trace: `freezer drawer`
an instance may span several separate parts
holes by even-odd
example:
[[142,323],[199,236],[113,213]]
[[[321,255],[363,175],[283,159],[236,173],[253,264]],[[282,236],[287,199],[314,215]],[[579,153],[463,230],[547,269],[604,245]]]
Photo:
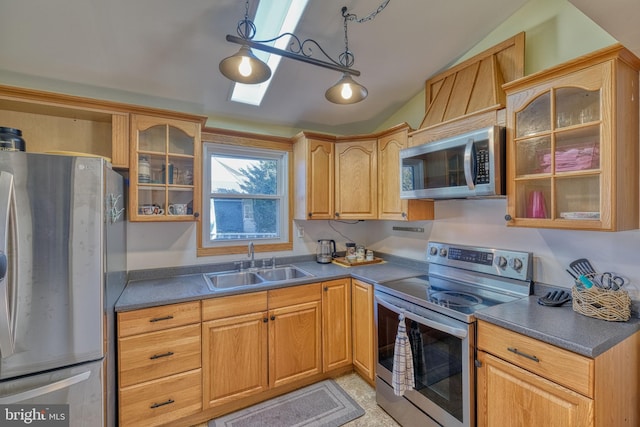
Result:
[[[0,382],[0,408],[6,405],[44,405],[69,404],[69,426],[74,427],[92,427],[110,425],[114,425],[115,414],[109,415],[110,420],[107,425],[104,403],[103,377],[104,373],[103,364],[101,360],[69,368],[65,368],[41,374]],[[0,410],[0,425],[3,425],[5,412]]]

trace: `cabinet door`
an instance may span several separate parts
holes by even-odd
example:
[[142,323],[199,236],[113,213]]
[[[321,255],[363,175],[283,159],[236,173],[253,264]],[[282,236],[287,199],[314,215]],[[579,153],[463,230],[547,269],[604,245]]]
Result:
[[480,351],[477,356],[482,365],[477,370],[478,427],[547,426],[577,426],[586,427],[593,426],[593,401],[590,399],[484,352]]
[[609,231],[637,228],[638,184],[637,176],[638,132],[637,72],[614,60],[589,65],[583,69],[523,85],[508,92],[507,103],[508,161],[508,225]]
[[217,406],[239,398],[259,393],[268,389],[268,345],[267,341],[268,333],[267,312],[261,312],[203,322],[202,327],[203,375],[203,403],[205,408]]
[[401,179],[400,160],[400,150],[408,147],[408,128],[404,128],[390,134],[380,137],[377,142],[378,152],[378,177],[377,181],[378,201],[378,218],[384,220],[401,220],[405,221],[428,220],[434,218],[433,201],[425,200],[409,200],[400,198]]
[[377,219],[377,144],[375,138],[363,140],[337,143],[335,158],[335,190],[336,218],[343,219]]
[[269,310],[269,381],[271,387],[277,387],[322,372],[321,344],[321,301],[314,301]]
[[334,167],[333,152],[334,144],[330,142],[310,139],[308,147],[308,152],[307,203],[307,215],[308,219],[332,219],[334,216]]
[[371,383],[373,383],[375,379],[374,318],[373,309],[373,286],[369,284],[352,278],[352,309],[353,331],[353,364],[357,371]]
[[199,216],[200,204],[200,153],[201,149],[200,138],[200,123],[136,115],[132,115],[131,122],[132,142],[131,146],[130,185],[130,200],[129,219],[133,221],[193,221]]
[[349,278],[323,282],[322,305],[323,364],[323,371],[326,372],[340,367],[352,365],[351,326],[351,281]]

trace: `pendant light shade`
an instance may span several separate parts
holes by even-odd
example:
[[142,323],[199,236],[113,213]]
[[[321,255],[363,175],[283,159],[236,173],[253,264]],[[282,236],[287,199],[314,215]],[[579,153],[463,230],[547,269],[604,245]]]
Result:
[[350,74],[344,73],[341,79],[333,86],[328,89],[325,93],[326,99],[333,103],[340,104],[351,104],[359,102],[365,99],[368,95],[368,91],[365,87],[354,81]]
[[261,83],[267,80],[271,77],[271,71],[268,65],[255,56],[247,45],[242,45],[237,53],[221,61],[219,65],[220,72],[226,77],[236,82],[247,84],[256,84]]

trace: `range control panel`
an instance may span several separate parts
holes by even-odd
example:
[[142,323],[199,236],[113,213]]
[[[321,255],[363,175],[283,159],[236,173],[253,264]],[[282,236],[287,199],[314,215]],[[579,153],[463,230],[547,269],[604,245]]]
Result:
[[472,246],[430,241],[427,247],[427,261],[432,264],[436,264],[460,268],[519,280],[532,281],[533,268],[532,264],[533,254],[528,252]]

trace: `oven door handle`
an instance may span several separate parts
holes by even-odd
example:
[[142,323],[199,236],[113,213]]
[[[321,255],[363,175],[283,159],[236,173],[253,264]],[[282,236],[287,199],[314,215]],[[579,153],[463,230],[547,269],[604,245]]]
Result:
[[433,320],[422,317],[411,312],[407,311],[377,297],[376,298],[377,303],[396,313],[405,315],[404,317],[417,322],[421,324],[454,336],[460,339],[467,338],[468,332],[466,329],[458,328],[448,325],[443,324]]

